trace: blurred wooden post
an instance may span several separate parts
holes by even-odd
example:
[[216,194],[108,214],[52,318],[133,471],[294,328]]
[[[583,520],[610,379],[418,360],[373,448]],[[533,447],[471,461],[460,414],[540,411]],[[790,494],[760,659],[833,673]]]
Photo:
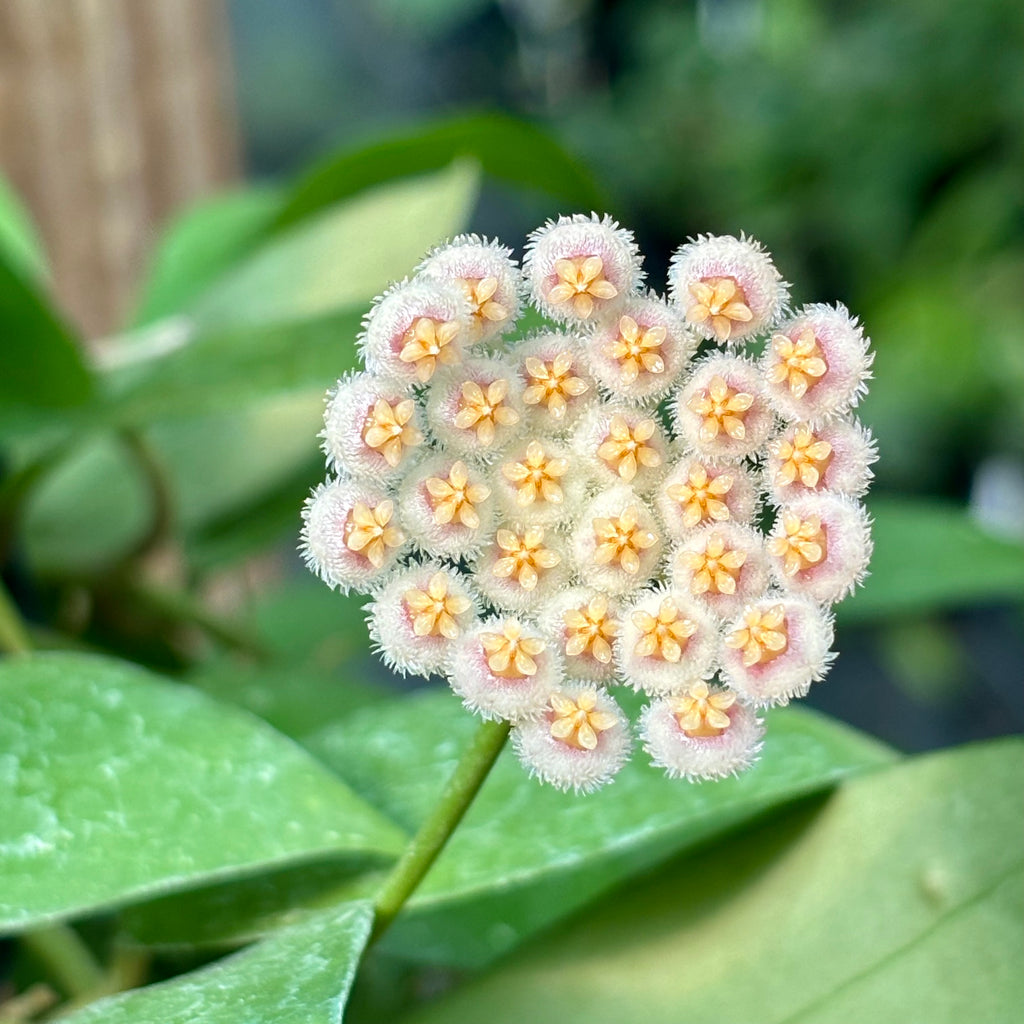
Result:
[[0,168],[30,207],[51,258],[54,293],[69,318],[92,338],[118,328],[129,313],[158,227],[171,211],[238,177],[239,157],[225,0],[1,0],[0,5]]

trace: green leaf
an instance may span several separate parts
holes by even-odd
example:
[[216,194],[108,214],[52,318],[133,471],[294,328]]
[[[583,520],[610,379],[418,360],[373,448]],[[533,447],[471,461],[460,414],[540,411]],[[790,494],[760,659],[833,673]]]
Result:
[[875,499],[869,504],[874,520],[875,549],[871,564],[871,573],[863,590],[836,608],[842,622],[864,621],[896,614],[922,614],[931,610],[962,607],[977,602],[1024,598],[1024,545],[992,535],[972,521],[964,509],[931,501],[904,499]]
[[208,881],[332,853],[387,856],[401,849],[403,834],[292,743],[240,710],[216,703],[186,686],[170,684],[127,664],[92,656],[48,654],[5,660],[0,669],[0,929],[12,930]]
[[3,371],[0,375],[0,404],[55,409],[85,403],[93,392],[93,381],[83,362],[75,339],[39,291],[8,261],[0,256],[0,343],[3,347]]
[[658,878],[591,912],[489,976],[407,1018],[408,1024],[550,1021],[620,1024],[625,1019],[651,1024],[848,1024],[852,1021],[1002,1024],[1018,1018],[1024,990],[1018,955],[1024,941],[1024,860],[1019,839],[1024,832],[1024,744],[1015,738],[924,757],[847,782],[823,807],[801,810],[671,865]]
[[[638,755],[607,789],[586,798],[563,794],[530,780],[509,750],[503,754],[470,811],[408,907],[383,940],[383,949],[412,959],[469,966],[485,963],[639,871],[796,797],[828,787],[846,773],[888,762],[891,755],[872,740],[809,712],[786,710],[772,714],[763,762],[754,772],[713,785],[696,786],[670,781]],[[433,803],[477,725],[450,693],[433,691],[364,709],[308,741],[311,746],[367,799],[410,831],[417,827]],[[187,898],[175,909],[173,899],[132,914],[130,927],[135,937],[155,943],[222,942],[253,931],[246,891],[221,888]],[[281,878],[280,908],[292,908],[297,900],[289,879]],[[262,926],[272,922],[264,904]]]
[[282,205],[282,194],[277,190],[264,187],[254,187],[219,196],[195,206],[171,223],[159,241],[142,291],[135,323],[141,325],[181,311],[220,275],[255,248]]
[[10,266],[31,279],[42,279],[46,272],[47,261],[45,253],[28,212],[4,178],[0,177],[0,258],[6,259]]
[[60,1019],[66,1024],[227,1024],[340,1024],[362,951],[369,937],[373,915],[370,903],[348,903],[277,935],[241,953],[170,981],[105,999]]
[[545,131],[525,121],[494,112],[475,114],[436,122],[416,131],[406,132],[354,152],[344,152],[328,159],[298,183],[277,219],[277,227],[293,224],[315,211],[379,182],[435,169],[461,157],[472,157],[490,177],[515,185],[540,190],[581,210],[603,210],[608,202],[592,176]]

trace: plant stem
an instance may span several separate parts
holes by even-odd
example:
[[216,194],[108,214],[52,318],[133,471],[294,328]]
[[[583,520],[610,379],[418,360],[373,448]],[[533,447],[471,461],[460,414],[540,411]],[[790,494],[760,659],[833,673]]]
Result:
[[77,932],[68,925],[55,925],[25,933],[20,938],[22,943],[46,968],[52,978],[68,996],[73,998],[89,995],[104,985],[106,978],[103,970]]
[[462,756],[438,801],[406,849],[379,891],[375,905],[375,921],[370,943],[377,941],[389,927],[429,870],[468,809],[494,764],[506,741],[510,728],[509,723],[486,721],[478,729],[471,743]]
[[32,645],[28,631],[14,602],[4,586],[0,582],[0,649],[10,653],[26,653],[32,649]]

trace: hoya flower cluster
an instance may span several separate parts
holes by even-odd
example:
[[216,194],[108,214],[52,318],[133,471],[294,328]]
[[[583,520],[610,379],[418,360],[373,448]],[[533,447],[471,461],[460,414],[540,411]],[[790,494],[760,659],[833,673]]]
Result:
[[[430,253],[415,274],[377,299],[360,335],[366,370],[342,379],[329,396],[323,439],[330,475],[304,509],[303,547],[308,563],[330,586],[370,593],[369,633],[388,664],[402,673],[443,674],[468,708],[485,718],[509,720],[516,752],[531,773],[556,786],[588,791],[610,780],[629,756],[633,730],[610,689],[624,685],[649,698],[635,728],[651,760],[673,777],[718,778],[746,768],[756,759],[764,732],[760,710],[804,696],[834,658],[831,606],[850,592],[865,573],[871,547],[869,521],[860,502],[869,482],[874,443],[850,412],[865,390],[871,359],[862,329],[843,307],[815,304],[791,310],[788,287],[761,246],[748,238],[702,236],[680,247],[671,261],[667,298],[645,289],[641,257],[631,234],[609,219],[577,215],[550,222],[531,235],[521,270],[508,248],[464,235]],[[548,325],[516,338],[514,326],[528,302]]]

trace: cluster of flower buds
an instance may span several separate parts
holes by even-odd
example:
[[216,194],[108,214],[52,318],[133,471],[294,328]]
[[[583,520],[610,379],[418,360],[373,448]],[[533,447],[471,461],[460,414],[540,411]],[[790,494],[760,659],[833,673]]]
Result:
[[[366,370],[340,380],[329,396],[322,443],[331,473],[304,508],[303,550],[309,565],[331,586],[370,594],[369,633],[387,664],[402,673],[443,674],[470,711],[511,722],[514,749],[530,773],[555,786],[587,791],[608,782],[629,756],[633,731],[610,688],[623,685],[649,697],[636,726],[650,759],[673,777],[709,780],[738,772],[755,762],[763,737],[762,709],[803,697],[834,659],[831,608],[863,578],[871,551],[870,524],[862,504],[875,454],[872,438],[852,415],[870,375],[871,356],[862,329],[843,307],[815,304],[791,311],[788,287],[761,246],[749,238],[702,236],[680,247],[671,261],[667,299],[647,290],[634,236],[606,217],[576,215],[549,222],[531,235],[521,270],[508,248],[464,235],[430,253],[412,277],[392,287],[373,304],[360,339]],[[511,341],[518,316],[528,301],[548,325]]]

